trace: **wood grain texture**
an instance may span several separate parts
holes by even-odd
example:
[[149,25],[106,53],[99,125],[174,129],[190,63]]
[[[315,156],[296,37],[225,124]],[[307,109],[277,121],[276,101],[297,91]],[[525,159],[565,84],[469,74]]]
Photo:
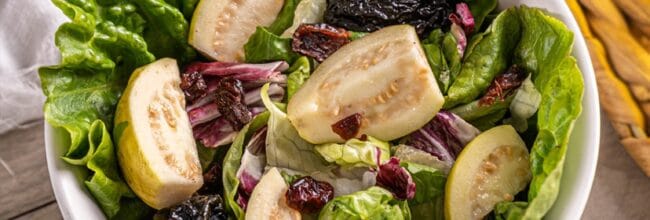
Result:
[[[50,183],[46,164],[44,143],[43,136],[43,123],[39,122],[33,126],[23,129],[14,130],[4,134],[0,135],[0,219],[7,219],[20,216],[51,203],[55,200],[53,194]],[[53,214],[60,215],[57,209]]]
[[38,209],[15,218],[15,220],[41,220],[39,219],[56,220],[63,219],[61,215],[60,214],[58,206],[56,202],[53,202],[45,206],[41,207],[38,208]]

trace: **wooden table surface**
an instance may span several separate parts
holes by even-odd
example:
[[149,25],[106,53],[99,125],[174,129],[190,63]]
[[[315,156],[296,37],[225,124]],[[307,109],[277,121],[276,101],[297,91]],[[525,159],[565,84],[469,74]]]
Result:
[[[62,219],[52,192],[46,165],[43,135],[43,121],[37,121],[27,128],[16,130],[0,135],[0,220],[7,219]],[[628,156],[616,139],[616,135],[608,122],[603,117],[600,156],[596,177],[588,204],[583,215],[583,219],[650,219],[650,209],[647,204],[650,194],[650,178],[645,177]]]

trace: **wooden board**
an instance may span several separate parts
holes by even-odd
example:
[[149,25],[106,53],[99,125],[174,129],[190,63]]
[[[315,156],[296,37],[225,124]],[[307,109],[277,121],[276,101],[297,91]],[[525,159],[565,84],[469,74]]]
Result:
[[[34,125],[24,129],[14,130],[4,134],[0,135],[0,219],[9,219],[27,215],[36,211],[41,212],[47,212],[47,214],[43,213],[49,219],[61,218],[58,208],[51,207],[55,202],[48,174],[45,156],[45,150],[43,136],[43,123],[39,122]],[[45,208],[45,210],[39,210]]]

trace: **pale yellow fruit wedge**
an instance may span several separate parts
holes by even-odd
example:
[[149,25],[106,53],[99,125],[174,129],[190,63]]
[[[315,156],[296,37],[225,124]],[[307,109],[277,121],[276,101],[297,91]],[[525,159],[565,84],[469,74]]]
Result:
[[284,3],[284,0],[201,0],[198,4],[194,12],[190,27],[189,40],[189,44],[206,56],[212,59],[227,62],[242,62],[244,59],[244,52],[243,47],[258,26],[266,27],[270,25],[276,18]]
[[203,180],[195,142],[193,138],[190,124],[184,108],[185,104],[184,96],[179,86],[181,81],[177,64],[174,59],[165,58],[134,70],[127,87],[119,102],[116,112],[115,125],[115,134],[119,164],[130,188],[148,205],[156,209],[166,208],[187,199],[202,186]]
[[384,28],[346,45],[341,48],[320,64],[308,81],[297,92],[289,102],[287,110],[288,117],[303,139],[315,144],[336,142],[341,143],[345,141],[331,129],[331,125],[357,112],[362,115],[362,123],[357,138],[364,134],[388,141],[404,136],[420,128],[435,116],[443,104],[444,100],[420,43],[414,28],[408,25],[397,25]]
[[498,202],[505,201],[512,201],[515,195],[526,187],[531,178],[529,156],[527,148],[513,127],[509,125],[502,125],[483,132],[468,144],[463,150],[451,170],[446,184],[445,199],[445,215],[447,220],[458,220],[481,219],[491,211]]
[[271,168],[267,173],[263,175],[261,179],[253,191],[248,204],[245,219],[266,220],[276,219],[293,220],[297,220],[301,219],[301,214],[300,212],[289,207],[287,203],[285,195],[288,189],[288,186],[283,178],[277,168]]

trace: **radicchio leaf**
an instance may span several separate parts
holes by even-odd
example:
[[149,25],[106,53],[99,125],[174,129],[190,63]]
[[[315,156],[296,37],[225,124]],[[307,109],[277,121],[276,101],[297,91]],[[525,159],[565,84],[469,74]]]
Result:
[[400,200],[409,200],[415,197],[416,186],[409,172],[404,168],[400,166],[400,161],[397,157],[392,157],[388,162],[379,166],[379,170],[376,179],[376,185],[382,187],[392,192],[395,197]]
[[238,192],[238,196],[237,203],[245,210],[248,201],[255,187],[263,175],[264,169],[266,165],[265,146],[265,142],[267,131],[267,127],[265,126],[256,131],[251,138],[251,139],[246,147],[241,161],[241,165],[237,171],[236,175],[240,182]]
[[197,72],[202,74],[204,77],[208,76],[231,77],[243,81],[254,81],[258,80],[269,79],[278,75],[289,68],[289,64],[283,61],[277,61],[277,62],[258,64],[246,64],[222,62],[214,62],[206,63],[196,62],[187,66],[185,72],[188,73]]
[[462,25],[466,34],[471,34],[474,29],[475,24],[473,15],[472,15],[468,5],[466,3],[462,2],[457,4],[456,5],[456,13],[460,18],[460,22]]
[[452,113],[444,111],[440,111],[431,121],[418,130],[408,135],[403,141],[404,144],[426,152],[436,157],[442,161],[449,162],[454,162],[456,158],[466,144],[479,134],[479,130],[459,117]]

